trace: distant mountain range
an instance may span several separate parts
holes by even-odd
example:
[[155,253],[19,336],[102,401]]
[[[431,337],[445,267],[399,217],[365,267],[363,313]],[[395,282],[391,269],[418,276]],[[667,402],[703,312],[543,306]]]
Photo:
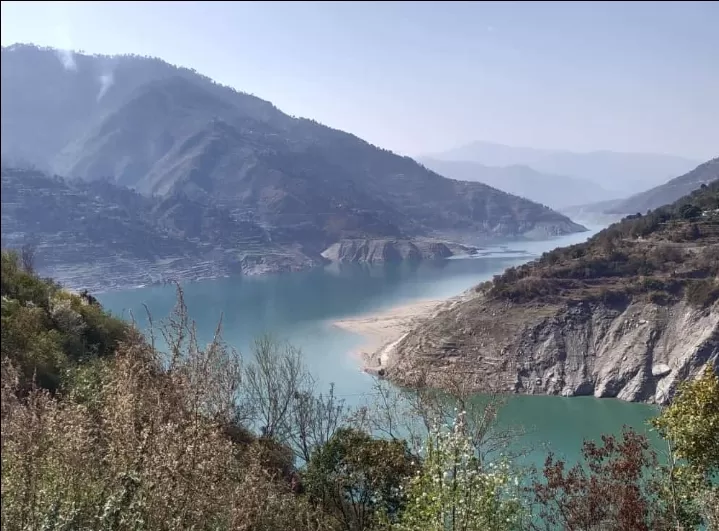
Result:
[[605,212],[619,214],[647,213],[645,212],[673,202],[697,189],[703,184],[707,184],[719,179],[719,158],[715,158],[699,166],[685,174],[670,180],[666,183],[635,195],[605,208]]
[[554,208],[559,208],[597,200],[616,198],[617,194],[605,189],[591,180],[539,172],[525,165],[497,166],[487,166],[476,162],[466,161],[440,160],[427,157],[418,157],[418,161],[430,169],[442,175],[456,179],[482,183]]
[[[290,117],[261,99],[218,84],[192,70],[175,67],[157,59],[134,56],[94,56],[75,54],[72,69],[59,59],[57,50],[26,45],[2,47],[2,117],[1,130],[2,156],[5,167],[30,166],[47,173],[67,177],[75,208],[56,212],[71,227],[45,248],[45,253],[62,255],[63,238],[76,238],[78,231],[89,230],[76,219],[86,209],[114,212],[121,187],[135,189],[134,204],[140,205],[142,196],[154,197],[152,205],[138,206],[147,222],[136,235],[150,227],[171,240],[178,235],[160,223],[163,200],[171,202],[172,225],[193,216],[193,227],[207,227],[205,216],[212,212],[218,231],[234,233],[236,224],[262,231],[275,249],[299,250],[293,268],[320,259],[322,251],[344,239],[377,239],[449,238],[471,243],[500,238],[541,237],[585,230],[567,217],[541,205],[482,184],[447,179],[408,158],[383,150],[347,133],[329,128],[311,120]],[[118,189],[90,208],[88,191],[71,181],[101,181]],[[34,227],[43,214],[32,201],[13,210],[26,227]],[[114,229],[136,225],[128,219],[110,226],[105,236],[121,245],[135,245],[131,230],[118,240]],[[211,240],[218,250],[234,253],[244,250],[228,239]],[[202,246],[213,229],[202,230],[194,234]],[[11,221],[3,209],[3,237],[7,240],[6,221]],[[39,178],[31,182],[46,191],[49,185]],[[53,202],[53,193],[46,193],[46,201]],[[24,202],[32,195],[31,191],[22,195]]]
[[698,166],[692,170],[661,185],[623,199],[595,202],[570,207],[562,208],[562,212],[571,217],[590,224],[599,223],[609,223],[630,214],[643,213],[660,207],[673,202],[706,184],[710,183],[719,179],[719,158],[715,158]]
[[489,166],[501,166],[526,165],[539,172],[588,180],[620,197],[634,194],[663,183],[675,176],[689,171],[701,162],[671,155],[598,151],[583,153],[510,146],[488,142],[477,141],[464,146],[441,153],[426,155],[434,159],[477,162]]

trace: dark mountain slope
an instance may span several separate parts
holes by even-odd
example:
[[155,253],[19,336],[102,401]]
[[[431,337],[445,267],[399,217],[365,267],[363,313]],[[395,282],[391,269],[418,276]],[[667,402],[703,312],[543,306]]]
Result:
[[[156,59],[75,55],[76,70],[64,70],[54,51],[16,45],[2,50],[3,110],[3,154],[3,158],[27,160],[61,174],[88,180],[101,178],[136,189],[144,194],[166,195],[181,192],[196,200],[221,206],[237,217],[250,218],[275,233],[282,242],[308,244],[316,252],[342,238],[364,238],[429,235],[473,240],[568,233],[584,229],[550,209],[477,183],[464,183],[445,179],[407,158],[382,150],[346,133],[306,120],[289,117],[260,99],[218,85],[190,70],[177,68]],[[45,87],[58,84],[60,91],[49,96]],[[34,132],[44,126],[43,138],[35,142]],[[103,90],[101,80],[113,79]]]
[[30,244],[36,246],[39,270],[56,276],[73,287],[83,286],[97,289],[158,281],[169,278],[195,278],[228,274],[300,269],[321,263],[321,258],[308,256],[299,249],[276,244],[262,227],[249,220],[239,220],[222,208],[193,199],[179,191],[162,198],[150,198],[103,181],[68,181],[32,170],[2,168],[2,248]]
[[73,68],[66,68],[58,50],[22,44],[2,48],[0,65],[2,84],[1,98],[2,104],[2,152],[5,157],[22,158],[39,166],[55,169],[55,158],[66,146],[85,134],[90,127],[133,97],[141,87],[156,81],[174,77],[196,80],[206,91],[230,103],[246,116],[265,123],[279,124],[288,118],[268,102],[218,84],[190,69],[176,67],[159,59],[132,55],[112,56],[72,54]]

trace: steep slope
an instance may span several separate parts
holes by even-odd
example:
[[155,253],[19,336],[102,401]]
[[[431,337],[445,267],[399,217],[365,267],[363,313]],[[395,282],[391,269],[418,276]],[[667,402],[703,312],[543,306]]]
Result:
[[286,241],[287,233],[268,230],[252,219],[252,215],[239,216],[207,200],[206,196],[193,196],[179,189],[160,197],[148,197],[106,181],[63,180],[38,171],[2,167],[2,247],[34,246],[37,250],[37,269],[43,274],[51,275],[72,287],[96,290],[156,282],[171,278],[187,280],[231,274],[252,274],[299,270],[333,261],[362,261],[369,262],[435,259],[475,252],[473,247],[428,240],[380,239],[361,240],[370,248],[387,250],[368,259],[348,259],[346,239],[326,250],[326,257],[302,245]]
[[403,261],[418,261],[423,259],[446,258],[454,256],[471,255],[476,253],[477,249],[458,244],[421,240],[410,241],[406,240],[388,239],[384,240],[344,240],[332,245],[321,254],[331,262],[346,263],[379,263]]
[[[144,194],[166,195],[179,192],[210,204],[216,204],[238,216],[248,216],[273,232],[280,243],[300,243],[318,253],[342,238],[452,237],[473,241],[491,238],[536,237],[580,231],[584,228],[550,209],[478,183],[465,183],[443,178],[409,159],[377,148],[349,134],[306,120],[289,117],[260,99],[222,87],[192,71],[174,67],[156,59],[75,55],[76,69],[65,71],[52,50],[16,46],[2,49],[3,117],[3,157],[24,159],[63,175],[88,180],[100,178],[134,188]],[[46,89],[54,83],[63,89],[49,97]],[[45,126],[41,141],[35,142],[34,131]],[[108,76],[111,71],[112,84],[101,84]]]
[[698,188],[703,184],[707,184],[719,178],[719,158],[714,158],[689,172],[673,179],[664,184],[630,197],[604,210],[609,214],[625,214],[642,213],[677,200],[685,195]]
[[706,362],[719,369],[719,179],[668,206],[653,211],[651,215],[630,217],[600,232],[585,243],[550,251],[534,262],[509,270],[457,299],[448,302],[434,314],[382,352],[380,373],[399,383],[413,386],[423,382],[440,387],[455,384],[457,380],[477,391],[490,391],[614,397],[626,400],[667,403],[682,380],[694,377]]
[[509,146],[495,143],[478,141],[443,153],[430,155],[432,158],[444,160],[471,161],[491,166],[527,165],[534,169],[545,173],[570,176],[589,180],[606,189],[624,196],[639,192],[665,182],[674,176],[682,174],[696,166],[698,162],[681,157],[659,154],[625,153],[606,151],[599,151],[583,153]]
[[55,157],[101,118],[113,112],[137,93],[139,88],[157,81],[178,76],[187,79],[193,79],[206,90],[219,98],[229,101],[247,117],[274,124],[283,121],[286,117],[270,103],[255,97],[218,84],[192,70],[176,67],[158,59],[133,55],[113,56],[71,54],[51,48],[41,48],[33,45],[17,44],[2,48],[0,66],[2,84],[1,99],[2,105],[1,138],[2,152],[5,158],[32,163],[41,168],[57,171]]
[[37,268],[45,274],[51,274],[72,287],[88,287],[96,290],[175,278],[189,279],[237,273],[252,274],[273,271],[301,269],[321,263],[322,258],[306,256],[300,249],[274,244],[265,230],[254,222],[236,219],[223,209],[194,200],[180,193],[158,199],[148,198],[106,182],[67,181],[36,171],[2,168],[2,247],[15,247],[27,244],[37,247]]
[[500,167],[487,166],[472,161],[446,161],[420,156],[419,162],[439,174],[455,179],[483,183],[514,195],[520,196],[557,209],[592,201],[612,198],[613,194],[590,180],[542,173],[524,165],[516,165]]

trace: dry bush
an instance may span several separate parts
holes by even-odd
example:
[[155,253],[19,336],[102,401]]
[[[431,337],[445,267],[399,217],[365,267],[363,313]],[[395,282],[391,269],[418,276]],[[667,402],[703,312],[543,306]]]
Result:
[[164,328],[170,356],[163,357],[137,335],[120,346],[114,358],[108,361],[100,384],[87,386],[96,393],[92,400],[75,400],[35,388],[22,394],[16,369],[5,359],[2,368],[2,528],[9,531],[34,529],[151,530],[202,529],[224,530],[327,529],[324,516],[293,493],[283,474],[262,462],[263,446],[255,437],[241,444],[228,437],[228,427],[235,425],[242,378],[241,358],[222,343],[219,332],[209,346],[202,348],[197,343],[193,324],[188,321],[180,290],[177,309]]
[[[491,429],[500,403],[497,396],[477,409],[469,402],[461,378],[456,384],[457,397],[453,400],[423,386],[409,394],[379,383],[374,394],[376,402],[353,417],[333,391],[318,395],[297,351],[264,337],[257,342],[253,360],[244,365],[241,356],[222,341],[220,326],[209,346],[199,346],[194,324],[189,318],[180,287],[174,313],[157,329],[152,322],[147,341],[137,330],[130,330],[112,356],[82,362],[63,375],[63,386],[55,394],[30,386],[8,357],[2,363],[1,447],[2,453],[2,529],[10,531],[49,529],[86,530],[165,530],[186,529],[270,531],[287,529],[329,531],[341,526],[326,505],[310,502],[294,463],[297,458],[307,462],[344,427],[351,426],[365,433],[383,433],[393,439],[423,440],[425,432],[438,417],[447,418],[456,415],[455,406],[466,412],[478,452],[503,446],[509,434]],[[153,347],[157,333],[164,337],[166,353]],[[264,436],[253,435],[251,427],[264,428]]]

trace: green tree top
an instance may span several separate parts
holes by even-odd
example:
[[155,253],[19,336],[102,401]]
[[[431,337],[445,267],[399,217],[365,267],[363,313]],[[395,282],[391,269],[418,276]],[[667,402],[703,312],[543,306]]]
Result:
[[675,457],[687,460],[688,464],[706,477],[719,473],[719,379],[714,369],[708,364],[699,378],[682,384],[672,404],[651,422],[662,436],[672,444]]

